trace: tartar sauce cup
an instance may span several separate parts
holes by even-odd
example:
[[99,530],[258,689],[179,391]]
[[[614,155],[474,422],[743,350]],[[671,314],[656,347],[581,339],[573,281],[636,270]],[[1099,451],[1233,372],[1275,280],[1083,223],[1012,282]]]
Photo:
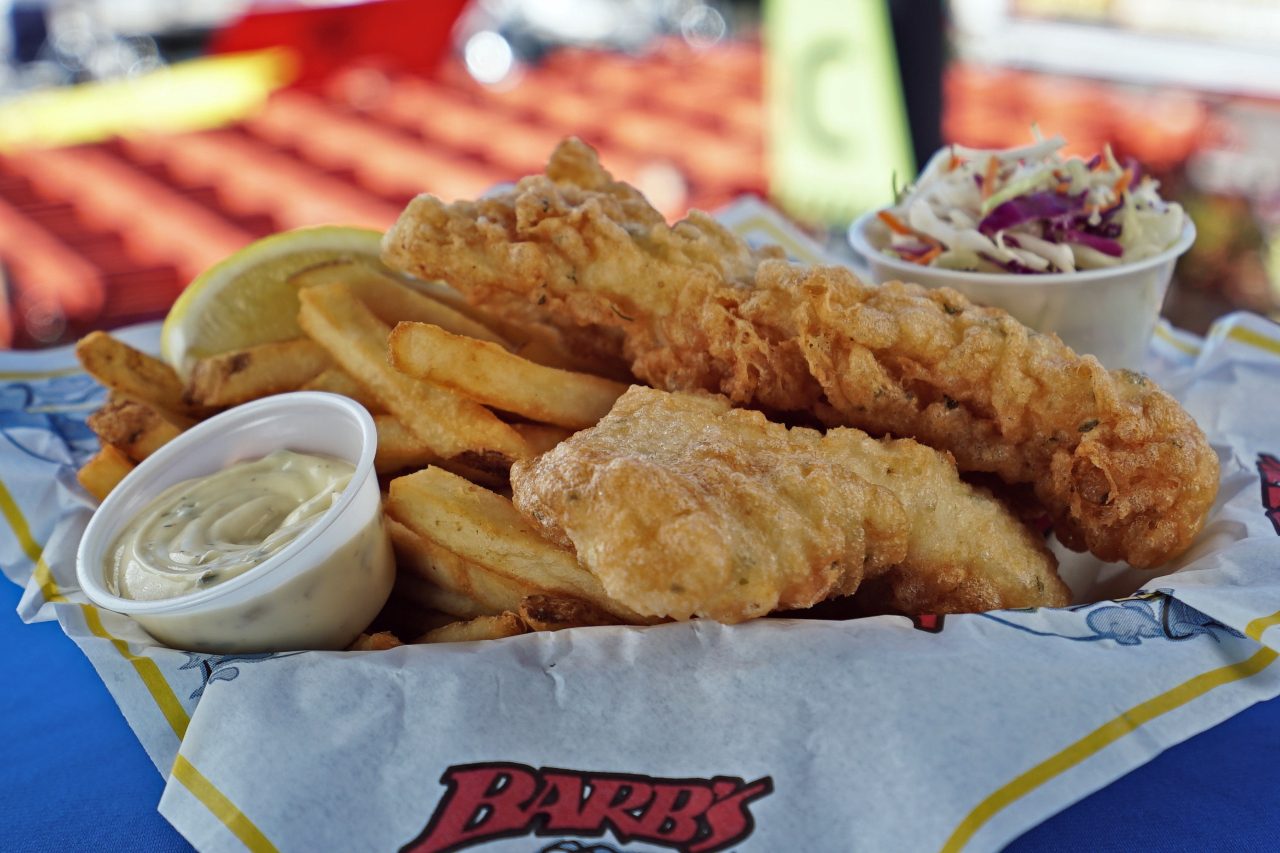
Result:
[[[373,619],[389,597],[395,574],[394,558],[383,523],[379,488],[374,467],[377,437],[374,421],[361,404],[336,394],[297,391],[243,404],[190,428],[142,462],[110,493],[89,522],[77,554],[77,574],[82,589],[95,605],[133,617],[154,638],[173,648],[213,654],[261,653],[307,649],[330,650],[346,648]],[[119,531],[160,493],[179,482],[212,474],[238,462],[257,459],[281,448],[336,457],[356,466],[352,478],[335,503],[310,527],[274,556],[224,582],[189,594],[161,600],[133,600],[112,594],[105,583],[105,559]]]
[[1187,217],[1179,240],[1163,252],[1135,263],[1071,273],[1022,274],[973,272],[918,265],[883,253],[882,248],[889,244],[890,231],[872,210],[857,219],[849,228],[848,237],[853,248],[865,258],[876,284],[894,280],[917,283],[929,289],[952,287],[975,303],[1000,308],[1040,333],[1055,333],[1078,354],[1093,354],[1107,368],[1141,369],[1177,259],[1192,246],[1197,232]]

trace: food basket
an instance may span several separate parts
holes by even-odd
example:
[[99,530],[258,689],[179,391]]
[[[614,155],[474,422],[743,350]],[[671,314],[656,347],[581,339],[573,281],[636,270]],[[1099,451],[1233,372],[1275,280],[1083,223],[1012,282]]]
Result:
[[[0,354],[4,403],[0,472],[11,526],[0,536],[0,566],[25,591],[18,611],[28,621],[56,618],[93,663],[167,784],[159,810],[201,852],[255,850],[446,851],[752,851],[852,849],[871,851],[996,851],[1030,827],[1181,741],[1280,691],[1276,624],[1280,624],[1280,448],[1280,328],[1251,314],[1225,317],[1204,341],[1160,325],[1145,366],[1202,424],[1222,464],[1221,490],[1204,532],[1188,553],[1158,572],[1140,572],[1062,551],[1064,573],[1080,603],[1074,607],[911,619],[888,616],[849,621],[766,619],[730,626],[701,621],[654,626],[585,628],[492,641],[362,652],[206,655],[162,647],[129,618],[93,607],[75,585],[75,551],[95,504],[76,485],[72,471],[96,446],[82,419],[104,396],[66,351]],[[750,200],[721,215],[741,233],[766,233],[798,257],[819,251],[772,211]],[[155,352],[158,329],[152,324],[121,335],[134,346]]]

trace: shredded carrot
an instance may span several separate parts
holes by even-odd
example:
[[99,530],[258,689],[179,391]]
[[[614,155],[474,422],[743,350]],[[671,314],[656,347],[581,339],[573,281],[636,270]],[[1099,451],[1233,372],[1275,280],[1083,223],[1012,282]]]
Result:
[[1105,213],[1121,205],[1122,199],[1118,196],[1117,199],[1106,205],[1089,205],[1085,207],[1083,211],[1086,215],[1091,216],[1095,213]]
[[892,214],[890,212],[882,210],[877,214],[878,218],[894,232],[901,235],[917,236],[915,231],[904,224]]
[[953,153],[948,165],[948,172],[953,171],[962,164],[963,161]]
[[1070,182],[1064,181],[1057,184],[1056,189],[1056,193],[1063,194],[1067,193],[1070,187]]
[[989,159],[983,181],[981,196],[984,200],[990,197],[994,190],[994,184],[998,173],[999,163],[994,156]]
[[1132,168],[1125,168],[1121,175],[1117,180],[1114,186],[1114,192],[1119,199],[1128,189],[1133,179],[1133,172]]
[[936,245],[927,252],[914,259],[913,262],[922,265],[926,265],[932,260],[942,253],[943,249],[941,245]]

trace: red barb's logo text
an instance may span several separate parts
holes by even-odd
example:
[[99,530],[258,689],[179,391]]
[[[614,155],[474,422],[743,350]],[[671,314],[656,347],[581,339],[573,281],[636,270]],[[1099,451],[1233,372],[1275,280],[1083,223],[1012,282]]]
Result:
[[674,849],[680,853],[717,853],[743,840],[755,829],[748,805],[773,791],[771,776],[747,784],[740,778],[666,779],[624,774],[588,773],[550,768],[535,769],[515,763],[486,763],[450,767],[440,780],[448,789],[422,833],[399,853],[450,853],[485,842],[521,835],[598,837],[610,830],[621,844],[635,840]]
[[1259,454],[1257,466],[1261,480],[1262,494],[1262,502],[1266,516],[1271,522],[1277,533],[1280,534],[1280,459],[1270,454]]

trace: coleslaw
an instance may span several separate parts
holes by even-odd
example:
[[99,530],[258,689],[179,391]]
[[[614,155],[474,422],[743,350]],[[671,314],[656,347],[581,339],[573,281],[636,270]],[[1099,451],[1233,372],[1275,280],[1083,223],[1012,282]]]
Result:
[[1136,160],[1121,166],[1108,146],[1089,161],[1060,155],[1066,140],[1058,136],[1025,147],[997,150],[950,145],[934,153],[914,184],[903,191],[896,205],[878,214],[892,235],[882,252],[914,263],[948,269],[1026,274],[1058,273],[1117,266],[1151,257],[1170,247],[1181,235],[1185,214],[1179,204],[1162,200],[1158,193],[1160,182],[1144,175]]

